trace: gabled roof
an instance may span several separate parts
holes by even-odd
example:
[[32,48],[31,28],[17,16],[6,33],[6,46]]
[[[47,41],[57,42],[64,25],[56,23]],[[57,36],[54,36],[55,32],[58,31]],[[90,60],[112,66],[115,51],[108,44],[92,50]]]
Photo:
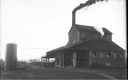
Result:
[[[95,28],[92,26],[83,25],[75,24],[75,26],[72,26],[68,34],[69,34],[72,28],[73,27],[74,27],[80,31],[86,31],[97,32]],[[112,32],[111,32],[107,29],[106,28],[102,28],[104,32],[105,33],[112,34]]]
[[85,50],[96,51],[94,50],[99,51],[123,51],[124,53],[125,50],[112,41],[99,40],[89,39],[91,40],[86,40],[82,42],[79,42],[74,44],[63,46],[61,47],[47,52],[47,56],[53,55],[52,56],[57,53],[74,52],[72,51],[77,50]]

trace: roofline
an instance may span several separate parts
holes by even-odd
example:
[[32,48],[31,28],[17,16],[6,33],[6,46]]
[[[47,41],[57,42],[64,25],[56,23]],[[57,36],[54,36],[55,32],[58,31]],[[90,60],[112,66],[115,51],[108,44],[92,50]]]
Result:
[[[93,40],[93,38],[91,38],[91,39],[80,42],[73,44],[68,45],[71,47],[73,47],[77,45],[81,44],[88,41]],[[54,51],[58,51],[56,50],[62,47],[66,47],[65,46],[61,46],[61,47],[56,48],[52,50],[45,52],[48,53],[53,52]],[[67,46],[67,45],[66,44],[66,46]]]
[[73,24],[68,33],[68,36],[70,32],[73,27]]
[[111,33],[105,33],[108,34],[114,34],[106,28],[104,27],[101,28],[104,29],[105,29],[109,31]]
[[[75,47],[76,45],[78,45],[88,41],[95,40],[95,39],[92,38],[88,40],[86,40],[81,42],[79,42],[75,44],[71,44],[70,47]],[[45,53],[49,53],[49,52],[57,51],[58,49],[62,47],[65,47],[65,46],[62,46],[49,51]],[[118,45],[116,43],[112,41],[113,43],[120,47],[120,48],[122,48],[125,52],[126,50],[121,47]],[[101,41],[104,41],[104,40],[101,40]],[[99,40],[98,40],[99,41]],[[110,41],[109,41],[110,42]],[[67,46],[67,45],[66,45]],[[63,49],[63,48],[62,49]],[[90,49],[91,50],[91,49]]]
[[113,50],[96,50],[90,49],[90,51],[103,51],[114,52],[126,52],[124,51],[119,51],[115,50],[117,51]]
[[[74,26],[73,24],[68,33],[68,36],[71,31],[72,28],[74,28],[72,27],[77,25],[80,26],[87,26],[89,25],[85,25],[75,24]],[[102,27],[102,29],[106,29],[111,33],[105,33],[108,34],[114,34],[106,28],[104,27]],[[95,27],[93,26],[88,26],[91,27]],[[75,26],[75,28],[76,28],[76,27]],[[79,29],[79,31],[80,31],[80,30]]]
[[[73,44],[67,47],[69,48],[64,47],[66,46],[61,46],[65,48],[62,48],[60,47],[47,52],[45,53],[47,53],[46,57],[48,57],[48,53],[49,55],[53,55],[57,52],[55,51],[60,51],[69,49],[70,48],[72,50],[74,50],[75,47],[78,46],[83,43],[90,41],[100,41],[98,40],[92,39],[88,39],[90,40],[86,40],[75,44]],[[126,50],[124,49],[112,41],[107,41],[109,42],[113,42],[115,44],[116,44],[116,46],[120,47],[122,50],[101,50],[97,49],[97,50],[89,48],[89,49],[86,50],[93,51],[103,51],[116,52],[126,52]],[[103,40],[101,40],[101,41],[105,41]],[[75,50],[77,50],[76,48]],[[60,48],[60,49],[59,50],[59,48]]]

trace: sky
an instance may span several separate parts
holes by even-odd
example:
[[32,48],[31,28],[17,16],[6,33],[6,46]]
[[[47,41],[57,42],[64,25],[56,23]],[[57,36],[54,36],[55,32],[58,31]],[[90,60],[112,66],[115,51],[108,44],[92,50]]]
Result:
[[[14,42],[18,45],[17,48],[17,54],[18,60],[26,60],[38,58],[41,58],[41,56],[45,56],[46,52],[53,49],[66,45],[68,41],[68,32],[70,29],[72,25],[72,10],[76,7],[81,3],[84,3],[88,0],[1,0],[1,47],[1,51],[0,58],[4,59],[5,57],[5,52],[6,54],[5,48],[7,43],[14,43]],[[76,14],[76,23],[78,24],[85,25],[94,26],[99,29],[102,27],[104,27],[111,31],[113,33],[112,40],[124,49],[126,50],[126,17],[125,4],[126,4],[125,0],[108,0],[108,2],[100,2],[90,6],[77,11]]]

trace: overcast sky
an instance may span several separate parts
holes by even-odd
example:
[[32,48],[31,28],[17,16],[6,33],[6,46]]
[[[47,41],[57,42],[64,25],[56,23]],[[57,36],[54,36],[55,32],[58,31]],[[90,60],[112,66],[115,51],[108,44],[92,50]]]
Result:
[[[26,60],[30,59],[39,58],[47,53],[44,52],[62,46],[66,45],[68,41],[68,31],[70,30],[72,23],[72,10],[81,3],[84,3],[88,0],[1,0],[1,56],[4,60],[5,52],[5,47],[7,43],[14,42],[18,45],[17,51],[18,59],[21,60]],[[125,0],[108,0],[108,2],[106,2],[98,3],[89,7],[84,8],[76,12],[76,22],[77,24],[93,26],[98,27],[104,27],[110,30],[113,34],[112,40],[120,46],[126,50],[126,19],[125,4]],[[36,48],[34,49],[31,48]]]

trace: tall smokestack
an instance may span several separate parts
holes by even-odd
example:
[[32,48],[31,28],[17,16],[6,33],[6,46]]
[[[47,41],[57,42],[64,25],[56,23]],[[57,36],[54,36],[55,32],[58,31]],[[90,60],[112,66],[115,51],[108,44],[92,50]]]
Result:
[[10,43],[6,45],[6,51],[5,64],[5,71],[14,70],[16,69],[17,55],[17,45],[13,43]]
[[75,22],[76,19],[76,15],[75,14],[77,13],[73,12],[72,13],[72,26],[74,26],[76,21]]

